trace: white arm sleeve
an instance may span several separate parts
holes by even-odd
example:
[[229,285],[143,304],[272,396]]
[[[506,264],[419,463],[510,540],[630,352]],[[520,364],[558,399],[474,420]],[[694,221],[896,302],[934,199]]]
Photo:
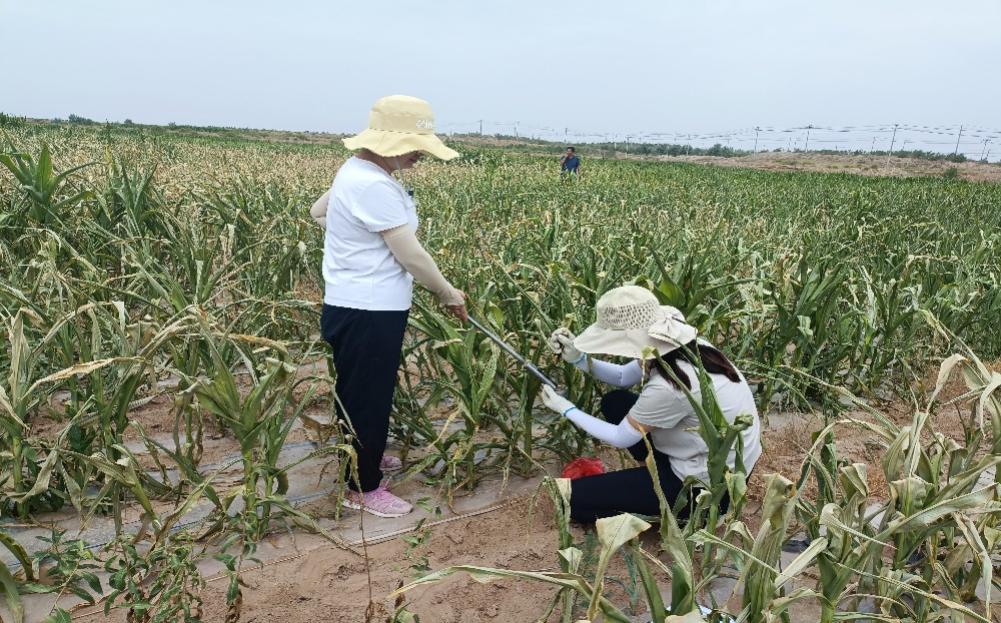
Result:
[[412,227],[406,225],[380,232],[386,244],[397,261],[421,284],[434,293],[443,305],[461,305],[465,302],[462,296],[448,281],[442,274],[433,259],[422,246],[418,240]]
[[580,428],[592,436],[617,448],[629,448],[643,439],[643,433],[638,430],[625,417],[617,426],[594,417],[574,407],[568,410],[565,414],[567,418]]
[[635,360],[627,364],[620,365],[584,356],[575,366],[583,371],[588,372],[601,382],[618,387],[630,387],[641,382],[643,373],[639,362]]
[[328,190],[313,204],[310,210],[310,215],[319,226],[325,229],[326,221],[326,215],[328,207],[331,190]]

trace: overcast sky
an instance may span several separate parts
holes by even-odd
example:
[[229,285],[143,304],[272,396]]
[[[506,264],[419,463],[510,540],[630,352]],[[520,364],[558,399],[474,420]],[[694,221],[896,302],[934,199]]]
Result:
[[755,2],[717,1],[529,1],[337,2],[314,0],[0,0],[0,34],[5,58],[0,71],[0,111],[35,117],[64,117],[71,113],[95,119],[326,131],[356,131],[365,124],[369,106],[379,96],[400,92],[430,100],[442,131],[470,131],[483,119],[484,131],[522,134],[619,135],[650,133],[710,133],[741,128],[909,124],[1001,130],[1001,0],[762,0]]

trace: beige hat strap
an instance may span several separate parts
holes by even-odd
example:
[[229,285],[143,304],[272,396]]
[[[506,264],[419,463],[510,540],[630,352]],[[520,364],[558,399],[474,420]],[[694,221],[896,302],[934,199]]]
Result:
[[401,114],[391,114],[374,110],[370,112],[369,128],[373,130],[418,134],[434,134],[434,122],[433,117],[424,117]]

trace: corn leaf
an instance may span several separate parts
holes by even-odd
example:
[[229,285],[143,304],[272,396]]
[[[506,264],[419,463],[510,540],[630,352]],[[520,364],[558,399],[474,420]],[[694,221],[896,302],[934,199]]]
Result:
[[24,619],[24,606],[18,591],[18,587],[17,582],[5,564],[0,564],[0,583],[3,587],[6,601],[13,618],[14,623],[23,623]]

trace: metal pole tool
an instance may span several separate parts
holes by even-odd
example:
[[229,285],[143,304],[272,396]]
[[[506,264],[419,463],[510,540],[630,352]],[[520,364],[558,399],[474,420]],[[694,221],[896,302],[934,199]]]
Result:
[[523,366],[530,373],[537,378],[544,384],[549,386],[556,390],[558,389],[555,383],[506,343],[499,337],[470,315],[468,318],[471,324],[486,336],[503,349]]

